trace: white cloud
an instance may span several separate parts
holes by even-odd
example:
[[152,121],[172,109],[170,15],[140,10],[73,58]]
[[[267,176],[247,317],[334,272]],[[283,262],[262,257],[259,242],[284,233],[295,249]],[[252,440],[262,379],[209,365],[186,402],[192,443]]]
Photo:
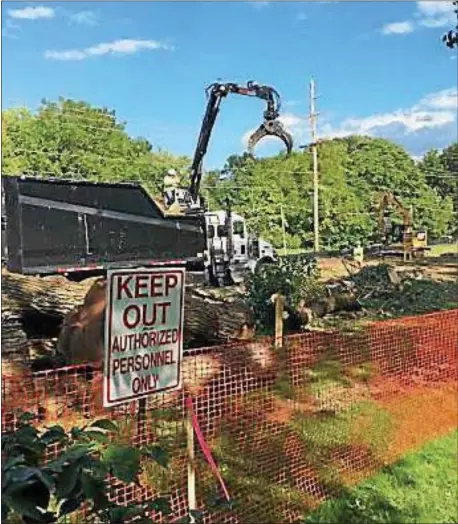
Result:
[[449,111],[438,111],[434,112],[415,109],[410,109],[406,110],[399,110],[389,113],[378,114],[363,118],[348,119],[344,120],[337,130],[338,136],[344,136],[352,134],[363,135],[370,135],[375,131],[381,128],[396,125],[402,126],[407,134],[431,127],[440,127],[446,124],[451,123],[455,120],[455,115]]
[[[323,123],[323,119],[318,121],[318,137],[322,139],[343,137],[351,135],[365,135],[390,139],[404,146],[412,155],[419,156],[429,149],[444,147],[450,143],[456,135],[458,103],[458,88],[448,88],[426,95],[410,108],[404,109],[397,109],[391,112],[380,113],[363,117],[348,118],[337,124]],[[285,113],[280,119],[292,134],[296,145],[310,142],[310,128],[308,119],[291,113]],[[254,130],[245,132],[242,138],[243,147],[246,147],[249,136]],[[264,141],[272,141],[277,139],[271,138]]]
[[411,21],[404,21],[402,22],[398,22],[387,24],[382,28],[382,33],[386,35],[393,34],[406,34],[410,33],[414,31],[414,27]]
[[414,14],[415,20],[409,20],[401,22],[397,22],[385,25],[382,29],[383,34],[405,34],[410,33],[419,27],[431,28],[450,27],[455,27],[457,18],[452,1],[436,0],[434,1],[420,1],[416,2],[416,10]]
[[430,148],[446,147],[456,136],[458,101],[458,92],[456,88],[449,88],[427,95],[409,109],[398,109],[390,113],[382,113],[360,118],[348,118],[336,126],[326,125],[319,129],[319,138],[325,138],[342,137],[352,135],[365,135],[381,137],[393,140],[403,146],[414,155],[420,155]]
[[336,129],[329,126],[324,130],[324,134],[328,136],[347,136],[353,134],[371,135],[376,131],[396,125],[403,129],[404,134],[414,133],[425,129],[442,127],[456,121],[456,116],[458,108],[458,103],[457,101],[458,93],[456,88],[450,88],[427,95],[416,104],[408,109],[399,109],[389,113],[381,113],[361,118],[351,118],[344,120]]
[[53,8],[41,6],[37,6],[35,7],[27,7],[20,9],[13,9],[8,11],[8,15],[13,18],[20,19],[26,19],[30,20],[41,19],[47,19],[55,17],[55,12]]
[[102,43],[83,49],[73,49],[61,51],[46,51],[44,55],[47,59],[66,61],[77,60],[83,60],[92,56],[100,56],[110,54],[120,55],[123,54],[133,54],[141,50],[173,50],[173,46],[154,40],[143,40],[124,39],[106,43]]
[[285,113],[279,117],[280,122],[284,125],[286,129],[292,130],[297,127],[302,125],[305,121],[303,118],[293,114],[294,113]]
[[420,20],[419,23],[421,25],[428,28],[437,28],[447,26],[449,22],[448,18],[442,17],[438,17],[440,18],[425,18]]
[[268,6],[271,3],[268,1],[252,1],[251,3],[255,9],[262,9]]
[[10,39],[16,39],[18,38],[17,33],[22,31],[22,28],[17,24],[13,23],[10,19],[6,19],[5,25],[2,29],[2,37]]
[[435,109],[444,109],[457,110],[458,102],[457,98],[458,96],[457,88],[449,88],[428,95],[421,99],[418,105],[420,107],[427,107]]
[[419,22],[422,26],[430,28],[445,27],[451,25],[456,25],[456,16],[452,2],[436,1],[421,1],[417,3],[417,11],[416,16],[421,19]]
[[81,11],[73,13],[69,13],[69,19],[78,24],[88,25],[92,26],[97,24],[98,20],[96,14],[92,11],[86,10],[88,11]]
[[417,7],[418,11],[424,15],[429,16],[441,16],[445,14],[453,13],[454,8],[451,2],[445,1],[440,1],[436,0],[434,1],[417,1]]
[[283,101],[283,106],[287,106],[290,107],[300,105],[298,104],[304,103],[300,100],[288,100],[284,102]]

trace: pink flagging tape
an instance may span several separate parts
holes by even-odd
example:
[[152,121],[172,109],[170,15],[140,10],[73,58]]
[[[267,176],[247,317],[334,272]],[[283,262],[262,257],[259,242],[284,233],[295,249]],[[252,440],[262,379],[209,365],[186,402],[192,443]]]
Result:
[[225,497],[227,501],[230,501],[230,496],[227,489],[226,485],[216,464],[211,453],[211,451],[201,431],[197,416],[193,409],[192,397],[188,396],[186,398],[186,406],[190,413],[191,413],[192,425],[198,440],[199,444],[204,455],[211,468],[212,471],[218,480],[220,484],[223,491]]

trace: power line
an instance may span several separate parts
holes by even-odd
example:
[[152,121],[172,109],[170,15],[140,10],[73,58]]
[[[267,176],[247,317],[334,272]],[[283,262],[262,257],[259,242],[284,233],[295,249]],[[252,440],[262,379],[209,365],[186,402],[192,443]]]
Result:
[[[53,176],[52,179],[56,180],[60,180],[64,182],[79,181],[84,181],[96,183],[99,182],[108,183],[143,184],[152,184],[155,182],[140,178],[138,179],[133,179],[125,180],[127,179],[113,177],[110,181],[101,181],[94,178],[87,178],[83,173],[71,173],[72,178],[57,177]],[[376,211],[346,212],[338,211],[337,215],[342,216],[377,215]],[[416,209],[434,211],[443,210],[442,206],[433,207],[415,206]],[[239,188],[243,188],[251,190],[260,190],[264,192],[265,188],[261,186],[254,186],[250,187],[244,186],[236,186]],[[313,196],[313,191],[311,190],[307,192],[310,198]],[[323,212],[327,214],[331,212],[322,208]],[[46,172],[51,175],[57,175],[53,172]],[[202,189],[208,189],[204,185]],[[454,214],[458,214],[458,212],[453,211]],[[20,176],[24,173],[16,175]],[[209,186],[212,187],[219,187],[217,186]],[[256,211],[260,208],[258,208],[253,211]]]
[[[19,172],[4,173],[5,176],[29,176],[39,178],[48,176],[53,179],[64,181],[79,181],[116,183],[137,184],[156,184],[158,179],[150,178],[148,174],[143,172],[139,174],[138,178],[132,178],[126,179],[122,174],[114,175],[108,180],[99,180],[97,171],[88,172],[89,170],[82,172],[73,171],[64,173],[57,171],[40,170],[37,177],[37,171],[25,169]],[[204,190],[219,189],[223,190],[227,189],[232,190],[241,190],[270,193],[274,191],[274,195],[280,193],[281,189],[276,193],[272,188],[261,185],[252,185],[224,184],[226,185],[214,184],[208,185],[204,183],[201,188]],[[313,196],[313,189],[303,189],[298,192],[300,196],[306,195]],[[327,191],[329,186],[319,185],[321,191]],[[436,208],[441,210],[441,207]]]
[[313,204],[314,214],[313,212],[314,220],[314,248],[315,252],[319,252],[319,192],[318,169],[318,152],[317,148],[316,125],[317,114],[315,110],[315,102],[316,98],[315,91],[315,83],[312,78],[309,85],[310,93],[310,111],[309,116],[311,127],[312,148],[313,166]]
[[[40,108],[33,110],[26,108],[30,111],[41,111],[45,115],[47,111],[52,116],[61,119],[72,119],[91,122],[95,122],[99,125],[79,125],[86,129],[106,130],[112,132],[128,133],[124,127],[131,122],[146,122],[151,125],[151,120],[144,118],[131,118],[127,121],[116,121],[117,116],[104,113],[96,108],[91,108],[91,111],[99,112],[96,117],[87,116],[86,110],[82,109],[80,110],[75,108],[67,109],[63,113],[52,110],[53,109]],[[110,120],[113,124],[113,126],[100,126],[100,119],[105,119],[103,118]],[[320,142],[312,137],[312,144]],[[40,115],[31,113],[33,117],[37,117]],[[435,171],[434,168],[428,168],[428,171]],[[458,158],[452,154],[450,158]],[[46,124],[46,121],[40,121],[40,123]],[[183,127],[191,127],[191,126],[185,125]],[[5,111],[7,111],[15,108],[10,108]],[[63,125],[70,125],[68,122]],[[315,113],[315,117],[319,114]],[[312,116],[308,118],[312,120]]]
[[[78,125],[84,129],[102,131],[106,131],[112,133],[117,133],[115,132],[126,134],[129,139],[135,140],[135,138],[128,135],[126,129],[123,127],[129,122],[122,122],[120,123],[116,122],[116,117],[102,113],[98,115],[100,117],[110,119],[114,125],[109,127],[100,125],[100,121],[99,118],[91,118],[91,117],[75,115],[70,113],[77,112],[84,113],[84,110],[79,111],[71,109],[73,110],[65,113],[52,113],[52,116],[61,119],[73,119],[93,122],[97,122],[99,125],[91,125],[78,123]],[[456,176],[447,171],[440,171],[433,168],[428,168],[425,172],[421,167],[417,166],[421,172],[436,173],[444,173],[452,177]],[[309,171],[297,170],[289,170],[285,172],[298,173],[309,173]],[[60,123],[61,125],[68,126],[73,129],[73,125],[69,122]],[[141,121],[141,119],[130,119],[130,121]],[[237,168],[237,170],[242,171],[247,168]],[[144,138],[146,140],[144,137],[135,137],[138,139]],[[319,114],[316,112],[315,117]],[[308,117],[312,120],[315,118]],[[45,124],[42,120],[41,122]]]
[[[154,155],[155,151],[139,152],[134,152],[127,156],[117,155],[119,156],[104,155],[88,150],[83,153],[79,152],[72,153],[72,152],[43,149],[21,149],[17,148],[12,151],[13,155],[9,158],[14,158],[22,154],[45,154],[49,156],[56,156],[70,158],[79,158],[84,159],[85,153],[89,156],[103,158],[110,161],[119,160],[123,160],[127,161],[133,159],[138,160],[147,159],[147,155],[150,154]],[[447,178],[458,179],[458,175],[452,174],[448,172],[440,172],[445,174],[439,175],[435,173],[430,174],[422,173],[426,178]],[[312,171],[295,169],[289,170],[279,170],[275,169],[275,173],[286,174],[307,174],[311,175]],[[227,180],[222,179],[220,183],[227,184]],[[250,172],[244,169],[243,173],[248,173]],[[207,176],[212,170],[206,172]],[[169,156],[173,158],[173,154]],[[245,185],[240,187],[247,187]]]

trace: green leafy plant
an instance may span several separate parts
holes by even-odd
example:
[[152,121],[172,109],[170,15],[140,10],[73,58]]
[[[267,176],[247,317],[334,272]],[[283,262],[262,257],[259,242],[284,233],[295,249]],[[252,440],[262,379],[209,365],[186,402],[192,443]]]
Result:
[[[142,458],[152,459],[166,469],[168,465],[168,453],[159,446],[146,446],[139,449],[115,443],[113,438],[119,429],[112,421],[105,419],[96,420],[88,425],[66,432],[61,426],[55,425],[39,432],[33,425],[34,415],[25,412],[20,418],[18,428],[2,436],[2,498],[1,507],[2,521],[16,517],[25,524],[52,523],[81,510],[84,504],[88,515],[94,517],[101,523],[122,524],[133,519],[138,523],[151,523],[148,512],[155,511],[167,515],[171,512],[169,497],[159,497],[141,504],[131,504],[127,507],[117,505],[106,497],[106,480],[107,474],[124,483],[138,483]],[[58,451],[54,458],[47,461],[44,453],[50,445],[58,446]]]
[[247,279],[247,301],[253,310],[260,326],[268,329],[274,325],[274,307],[271,300],[271,296],[276,293],[282,294],[286,298],[285,306],[288,311],[295,311],[301,300],[308,301],[324,294],[324,286],[318,280],[318,271],[316,258],[309,255],[297,255],[289,257],[281,258],[277,264],[262,265]]

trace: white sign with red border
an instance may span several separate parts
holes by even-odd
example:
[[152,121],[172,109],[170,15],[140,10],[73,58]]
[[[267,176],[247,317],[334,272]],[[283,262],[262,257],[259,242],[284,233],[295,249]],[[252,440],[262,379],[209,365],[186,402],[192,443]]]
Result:
[[173,390],[180,387],[182,355],[183,351],[183,320],[185,277],[185,268],[175,268],[153,267],[146,268],[119,270],[108,270],[107,275],[107,303],[105,329],[104,382],[104,406],[107,407],[144,398],[152,394]]

